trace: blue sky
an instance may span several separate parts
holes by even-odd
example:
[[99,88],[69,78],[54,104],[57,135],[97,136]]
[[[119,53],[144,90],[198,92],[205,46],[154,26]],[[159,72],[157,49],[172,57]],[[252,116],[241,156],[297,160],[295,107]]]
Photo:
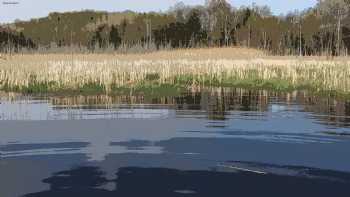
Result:
[[[127,9],[137,11],[157,11],[161,10],[163,11],[167,10],[170,6],[175,4],[179,0],[1,0],[0,9],[0,23],[11,22],[16,19],[25,20],[32,18],[47,16],[49,12],[57,11],[60,12],[86,9],[90,9],[112,11],[121,11]],[[301,10],[315,5],[316,0],[227,0],[233,5],[237,7],[244,5],[250,5],[254,2],[260,5],[269,5],[275,14],[285,13],[297,9]],[[204,4],[205,0],[183,0],[184,3],[189,5]],[[18,2],[18,4],[7,4],[3,2]]]

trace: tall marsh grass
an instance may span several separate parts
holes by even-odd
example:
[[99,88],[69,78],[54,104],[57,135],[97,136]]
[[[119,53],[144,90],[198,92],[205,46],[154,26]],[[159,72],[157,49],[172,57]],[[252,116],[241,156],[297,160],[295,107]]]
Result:
[[321,91],[336,91],[350,93],[350,62],[347,58],[331,60],[316,58],[270,57],[261,52],[253,49],[225,48],[217,49],[188,49],[140,54],[34,54],[15,55],[0,60],[0,88],[7,90],[43,92],[63,90],[98,89],[109,92],[115,88],[132,87],[148,84],[163,84],[191,86],[214,86],[219,85],[234,86],[270,87],[279,89],[298,88],[310,88]]

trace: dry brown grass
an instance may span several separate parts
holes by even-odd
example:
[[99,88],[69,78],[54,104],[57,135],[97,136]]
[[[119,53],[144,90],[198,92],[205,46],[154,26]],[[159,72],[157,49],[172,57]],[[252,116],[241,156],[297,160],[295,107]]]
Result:
[[0,85],[10,87],[27,87],[33,83],[47,84],[52,82],[56,85],[50,88],[78,88],[90,83],[103,85],[107,90],[113,85],[118,86],[135,85],[146,80],[147,74],[157,74],[159,83],[173,83],[178,76],[193,76],[193,83],[200,84],[205,81],[254,80],[282,80],[287,81],[294,86],[309,84],[315,85],[319,90],[335,90],[345,92],[350,92],[350,60],[346,58],[330,59],[315,57],[302,58],[290,57],[269,57],[260,50],[241,48],[213,48],[211,49],[187,49],[168,51],[160,51],[152,53],[142,54],[47,54],[32,54],[16,55],[6,58],[6,60],[0,59]]

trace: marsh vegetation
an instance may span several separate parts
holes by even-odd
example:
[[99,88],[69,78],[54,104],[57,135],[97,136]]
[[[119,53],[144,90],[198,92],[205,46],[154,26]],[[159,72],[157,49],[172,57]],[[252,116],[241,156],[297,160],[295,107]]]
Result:
[[18,55],[10,56],[5,60],[0,60],[0,86],[2,90],[32,93],[41,93],[66,91],[77,92],[88,92],[111,93],[129,89],[137,90],[150,89],[184,88],[214,86],[230,86],[280,90],[309,89],[316,91],[327,91],[345,93],[350,92],[350,61],[346,58],[337,58],[330,60],[326,58],[316,57],[301,58],[268,56],[263,52],[258,50],[242,48],[214,48],[209,49],[189,49],[166,51],[142,54],[52,54]]

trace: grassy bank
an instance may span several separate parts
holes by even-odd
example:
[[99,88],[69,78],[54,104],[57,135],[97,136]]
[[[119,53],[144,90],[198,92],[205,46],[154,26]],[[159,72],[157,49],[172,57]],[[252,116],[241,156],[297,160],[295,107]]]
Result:
[[310,89],[317,92],[334,92],[342,94],[350,94],[350,62],[347,58],[330,60],[319,57],[310,58],[280,57],[269,57],[260,51],[252,49],[230,48],[214,49],[194,49],[158,52],[146,54],[130,54],[126,55],[108,54],[54,54],[16,55],[0,60],[0,89],[5,90],[31,93],[54,92],[83,92],[87,93],[98,92],[114,93],[125,89],[139,90],[144,88],[153,89],[176,88],[183,88],[195,86],[228,86],[279,90]]

